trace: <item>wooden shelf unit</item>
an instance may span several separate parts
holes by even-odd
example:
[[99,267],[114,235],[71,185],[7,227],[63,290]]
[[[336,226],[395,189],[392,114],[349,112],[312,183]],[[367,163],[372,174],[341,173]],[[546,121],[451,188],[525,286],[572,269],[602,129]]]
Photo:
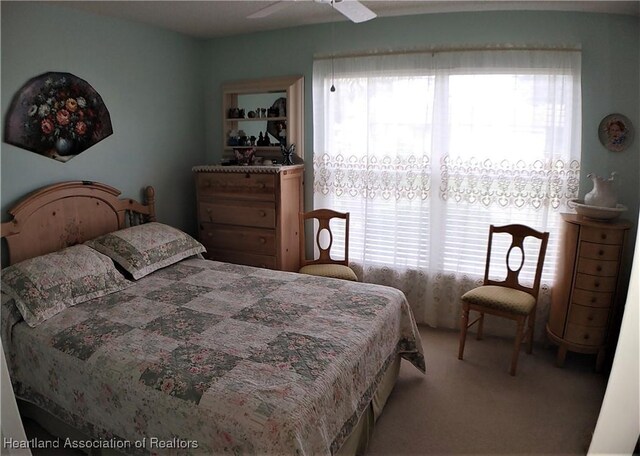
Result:
[[[268,121],[277,121],[286,123],[286,147],[295,144],[297,155],[304,160],[304,76],[295,75],[271,78],[237,81],[223,84],[222,89],[223,100],[222,105],[222,140],[223,158],[233,158],[233,152],[234,146],[228,145],[228,132],[232,130],[241,130],[243,122],[250,126],[263,121],[265,132]],[[286,98],[286,116],[268,117],[257,117],[251,118],[247,117],[247,112],[255,107],[251,106],[238,106],[240,97],[244,95],[261,95],[264,94],[273,94],[273,101],[280,97]],[[279,145],[274,146],[255,146],[257,156],[274,159],[279,162],[282,158]],[[231,108],[245,109],[245,118],[230,118],[228,115]]]

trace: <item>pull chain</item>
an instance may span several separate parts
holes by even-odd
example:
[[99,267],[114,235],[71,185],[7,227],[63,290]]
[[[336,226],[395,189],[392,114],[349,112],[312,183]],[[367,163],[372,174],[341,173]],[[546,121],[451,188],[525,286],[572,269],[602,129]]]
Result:
[[[332,49],[331,60],[331,84],[330,91],[335,93],[336,89],[334,83],[335,79],[334,74],[334,67],[335,45],[335,31],[334,33],[335,27],[335,22],[331,22],[331,45]],[[334,1],[335,0],[331,0],[331,5],[335,12]]]

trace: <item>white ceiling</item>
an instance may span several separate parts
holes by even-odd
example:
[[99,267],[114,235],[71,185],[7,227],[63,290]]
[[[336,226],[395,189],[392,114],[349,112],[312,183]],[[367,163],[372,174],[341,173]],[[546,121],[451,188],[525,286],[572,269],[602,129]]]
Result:
[[[247,16],[277,2],[273,1],[217,0],[207,1],[54,1],[58,4],[96,14],[145,23],[199,38],[209,38],[235,35],[305,25],[343,21],[347,19],[338,12],[333,10],[330,4],[312,0],[289,0],[288,5],[267,17],[258,19],[247,19]],[[540,10],[602,12],[640,16],[640,1],[577,1],[563,0],[541,1],[511,1],[501,0],[467,1],[456,0],[442,1],[421,0],[405,1],[390,1],[374,0],[361,2],[380,17],[449,12],[505,10]]]

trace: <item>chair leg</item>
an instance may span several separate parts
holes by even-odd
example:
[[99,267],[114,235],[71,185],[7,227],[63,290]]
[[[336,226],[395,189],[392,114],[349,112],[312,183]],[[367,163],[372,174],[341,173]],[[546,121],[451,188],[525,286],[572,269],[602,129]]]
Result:
[[467,332],[468,328],[469,314],[469,308],[465,305],[463,305],[463,310],[461,318],[461,323],[459,344],[459,348],[458,359],[462,360],[465,346]]
[[480,312],[480,315],[478,323],[478,329],[476,337],[477,340],[483,340],[484,317],[485,316],[484,312]]
[[532,353],[533,345],[533,340],[535,332],[535,312],[533,312],[529,315],[528,320],[528,331],[527,350],[527,354],[531,354]]
[[515,341],[514,350],[512,356],[511,364],[509,374],[515,377],[518,359],[521,346],[525,323],[524,318],[517,319],[517,331]]

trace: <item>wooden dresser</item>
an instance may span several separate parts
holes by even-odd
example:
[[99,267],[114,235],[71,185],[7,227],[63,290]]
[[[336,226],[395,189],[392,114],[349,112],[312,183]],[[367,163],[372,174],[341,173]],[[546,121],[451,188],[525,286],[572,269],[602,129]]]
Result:
[[605,350],[611,341],[616,312],[620,310],[621,302],[619,276],[625,242],[630,225],[627,221],[604,222],[593,220],[574,214],[562,214],[563,228],[560,253],[557,270],[557,277],[552,292],[552,301],[547,330],[548,337],[559,346],[556,365],[563,366],[567,351],[591,354],[597,354],[596,371],[602,370],[605,357]]
[[206,257],[213,260],[288,271],[299,271],[299,244],[298,213],[303,210],[303,165],[287,166],[197,166],[193,168],[196,184],[198,225],[200,240],[207,250]]

